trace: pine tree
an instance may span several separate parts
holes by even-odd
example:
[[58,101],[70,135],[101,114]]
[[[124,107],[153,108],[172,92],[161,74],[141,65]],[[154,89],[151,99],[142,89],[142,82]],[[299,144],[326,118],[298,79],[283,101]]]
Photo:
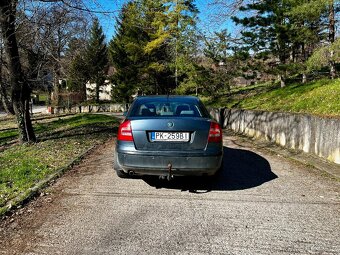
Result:
[[144,68],[141,70],[143,78],[143,93],[158,94],[166,94],[172,86],[172,75],[169,66],[170,57],[167,50],[170,34],[166,29],[168,20],[166,14],[169,7],[164,4],[164,0],[153,1],[151,0],[145,0],[141,2],[141,12],[143,18],[141,23],[145,37],[145,44],[143,48],[143,54],[145,58]]
[[[210,79],[208,83],[212,85],[212,93],[209,93],[213,96],[217,96],[219,91],[226,89],[230,92],[230,82],[240,71],[242,65],[235,63],[239,58],[235,52],[236,48],[232,41],[231,34],[225,29],[219,32],[215,32],[211,37],[205,39],[205,43],[204,54],[207,58],[211,60],[214,67],[210,70],[211,74],[209,77]],[[205,89],[209,91],[206,87],[205,85]]]
[[126,93],[128,91],[136,90],[143,94],[163,94],[171,92],[176,86],[176,80],[182,81],[188,74],[184,71],[189,64],[190,57],[194,55],[193,50],[193,46],[196,42],[193,36],[195,28],[195,19],[193,13],[195,7],[191,1],[149,0],[131,2],[125,5],[121,14],[117,22],[117,33],[110,43],[110,57],[113,64],[115,66],[116,72],[113,78],[116,94]]
[[91,29],[91,34],[85,55],[85,60],[88,67],[88,72],[90,76],[90,82],[95,83],[95,98],[96,102],[99,102],[99,98],[100,88],[104,85],[106,77],[105,72],[108,65],[108,60],[107,47],[105,41],[105,36],[101,27],[98,21],[98,19],[94,19],[92,28]]
[[[335,36],[336,32],[335,27],[335,13],[339,12],[340,8],[340,4],[339,1],[329,0],[304,0],[300,1],[290,0],[292,4],[292,9],[288,14],[294,24],[294,32],[293,36],[295,45],[301,48],[301,52],[303,63],[311,56],[311,60],[307,64],[309,71],[314,65],[314,67],[322,65],[325,66],[329,66],[331,79],[336,77],[336,70],[335,66],[336,60],[336,52],[332,48],[336,49]],[[324,45],[323,48],[319,46]],[[325,64],[325,59],[327,60]]]
[[242,34],[244,43],[257,55],[265,59],[270,57],[279,60],[275,64],[275,69],[279,77],[282,87],[285,86],[285,79],[287,75],[287,72],[291,50],[292,43],[290,33],[291,25],[286,14],[291,7],[290,1],[276,0],[265,0],[261,1],[257,1],[240,8],[241,11],[247,12],[251,11],[256,13],[252,16],[243,18],[232,17],[236,24],[241,24],[245,29],[240,33]]
[[302,72],[302,81],[304,84],[307,80],[307,74],[306,61],[320,45],[322,42],[327,41],[328,34],[324,27],[327,27],[328,20],[327,13],[328,0],[304,0],[300,1],[290,0],[291,6],[291,10],[287,12],[292,27],[290,36],[293,44],[292,47],[292,53],[293,61],[300,64]]
[[86,54],[86,48],[85,48],[88,43],[84,38],[80,39],[74,38],[68,43],[68,49],[66,53],[66,57],[70,58],[70,62],[67,69],[68,70],[67,75],[67,86],[68,90],[77,92],[81,93],[83,99],[86,100],[86,83],[90,80],[89,71],[89,66],[86,59],[85,60]]
[[117,19],[116,34],[111,40],[109,44],[109,55],[111,64],[115,67],[115,74],[111,78],[114,85],[113,90],[113,99],[117,101],[122,101],[122,98],[127,104],[130,100],[130,96],[140,89],[141,81],[141,74],[140,69],[142,69],[144,61],[144,57],[143,48],[146,42],[146,36],[141,26],[140,21],[137,3],[131,2],[123,6],[122,11]]
[[182,81],[193,78],[188,76],[188,66],[190,70],[194,69],[194,61],[198,54],[197,51],[199,38],[197,31],[196,24],[198,20],[197,16],[198,14],[198,10],[193,0],[172,0],[167,2],[170,7],[167,16],[169,17],[168,26],[170,36],[169,49],[171,56],[171,66],[175,76],[175,84],[176,88]]
[[[334,44],[335,40],[335,13],[340,10],[338,9],[340,8],[339,5],[335,6],[335,1],[333,0],[328,0],[329,20],[329,42],[330,44]],[[335,79],[336,75],[336,64],[334,60],[333,60],[335,53],[334,49],[333,51],[332,49],[330,53],[330,58],[331,60],[329,61],[330,71],[330,75],[332,79]]]

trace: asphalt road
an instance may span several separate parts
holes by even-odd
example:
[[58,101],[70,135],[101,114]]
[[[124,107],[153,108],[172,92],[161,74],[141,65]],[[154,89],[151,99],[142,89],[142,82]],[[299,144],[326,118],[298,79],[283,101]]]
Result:
[[153,179],[119,179],[112,170],[112,156],[115,144],[112,140],[92,153],[86,160],[55,183],[46,196],[42,196],[20,211],[17,216],[2,223],[0,250],[0,254],[243,254],[340,254],[340,211],[339,182],[307,167],[268,152],[264,149],[255,150],[251,142],[232,136],[225,139],[224,169],[217,179],[197,178],[177,179],[170,183]]

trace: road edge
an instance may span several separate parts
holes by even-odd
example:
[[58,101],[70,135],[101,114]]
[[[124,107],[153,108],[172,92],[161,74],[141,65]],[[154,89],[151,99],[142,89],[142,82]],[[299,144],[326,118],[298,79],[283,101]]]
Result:
[[24,192],[15,197],[7,202],[5,206],[0,207],[0,217],[3,217],[7,213],[30,201],[33,198],[39,194],[42,190],[51,185],[54,181],[62,176],[66,172],[71,169],[76,165],[80,163],[87,155],[91,153],[94,149],[103,144],[99,144],[91,147],[75,158],[71,160],[68,164],[60,168],[55,172],[49,175],[44,179],[40,181],[34,186],[28,189]]

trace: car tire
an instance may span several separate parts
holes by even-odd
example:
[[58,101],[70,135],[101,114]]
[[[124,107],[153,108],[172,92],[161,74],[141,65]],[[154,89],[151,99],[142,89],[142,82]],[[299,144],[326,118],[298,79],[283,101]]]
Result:
[[113,161],[114,170],[115,170],[118,177],[123,178],[129,178],[129,175],[122,170],[120,170],[121,168],[118,163],[118,160],[117,153],[114,153],[114,163]]
[[216,177],[220,176],[223,172],[224,170],[224,163],[222,159],[221,165],[214,175]]

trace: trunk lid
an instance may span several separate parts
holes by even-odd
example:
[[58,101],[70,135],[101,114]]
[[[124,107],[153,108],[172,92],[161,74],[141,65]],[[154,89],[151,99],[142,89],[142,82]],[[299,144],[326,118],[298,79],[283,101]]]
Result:
[[[198,118],[130,118],[134,142],[137,150],[150,151],[178,151],[201,150],[205,150],[207,144],[211,120],[206,118],[196,117]],[[185,142],[181,141],[152,141],[151,136],[152,132],[189,132],[189,141]]]

